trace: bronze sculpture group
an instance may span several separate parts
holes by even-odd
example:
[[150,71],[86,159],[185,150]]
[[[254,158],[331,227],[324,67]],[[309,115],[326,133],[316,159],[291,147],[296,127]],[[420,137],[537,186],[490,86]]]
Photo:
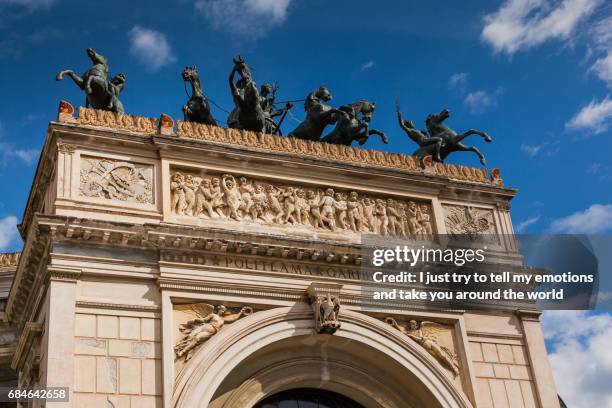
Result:
[[[322,86],[308,94],[304,102],[305,118],[287,137],[351,146],[353,140],[363,145],[371,135],[378,135],[383,143],[388,143],[388,136],[382,131],[369,127],[376,105],[366,100],[361,100],[335,108],[327,104],[333,97],[326,87]],[[227,119],[227,126],[231,128],[281,135],[280,125],[293,106],[289,101],[279,109],[275,99],[276,87],[265,83],[259,90],[253,78],[251,70],[242,57],[233,59],[234,66],[229,76],[229,84],[234,106]],[[491,142],[491,137],[482,131],[472,129],[458,134],[443,123],[451,114],[445,109],[438,113],[429,115],[426,120],[426,130],[416,130],[412,121],[403,119],[398,103],[396,109],[400,128],[420,147],[411,154],[422,159],[429,155],[437,162],[443,162],[450,153],[458,151],[470,151],[478,156],[483,166],[486,159],[477,148],[461,143],[469,135],[479,135],[487,142]],[[124,108],[118,96],[125,87],[126,77],[121,73],[111,78],[107,59],[88,47],[87,53],[93,65],[80,77],[70,70],[60,71],[55,79],[59,80],[68,75],[86,95],[86,107],[124,113]],[[197,69],[193,67],[186,67],[182,73],[183,80],[191,85],[191,96],[182,109],[185,121],[194,122],[217,126],[217,122],[211,112],[209,99],[205,96]],[[333,130],[324,136],[325,127],[334,125]]]

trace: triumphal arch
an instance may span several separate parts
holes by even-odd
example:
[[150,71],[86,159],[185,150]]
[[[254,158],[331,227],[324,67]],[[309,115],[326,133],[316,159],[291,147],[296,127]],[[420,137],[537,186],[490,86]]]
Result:
[[61,102],[57,120],[51,122],[20,228],[25,243],[6,306],[6,319],[18,329],[18,341],[11,363],[22,387],[70,387],[70,400],[49,406],[82,407],[213,407],[244,408],[272,406],[282,399],[343,401],[342,406],[394,408],[417,407],[559,407],[536,308],[532,307],[435,310],[408,302],[367,303],[364,288],[369,286],[363,248],[366,236],[430,236],[437,233],[497,236],[501,261],[520,267],[521,258],[514,242],[509,203],[517,191],[504,186],[499,172],[433,162],[430,156],[421,162],[410,156],[177,121],[163,114],[159,120],[79,107]]

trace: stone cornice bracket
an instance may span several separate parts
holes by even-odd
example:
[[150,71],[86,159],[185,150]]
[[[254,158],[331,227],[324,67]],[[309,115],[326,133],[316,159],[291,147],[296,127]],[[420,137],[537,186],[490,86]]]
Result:
[[522,320],[527,321],[534,321],[539,322],[540,320],[539,318],[542,313],[542,311],[541,310],[529,309],[517,309],[514,314]]
[[162,113],[158,122],[158,134],[164,136],[174,136],[174,128],[175,122],[173,118],[166,114]]
[[43,331],[43,324],[36,322],[27,322],[25,325],[20,337],[11,363],[11,367],[18,372],[22,370],[30,351],[33,347],[34,341],[40,336]]
[[306,290],[309,302],[313,308],[314,316],[314,324],[316,333],[323,334],[333,334],[340,328],[341,324],[339,320],[340,308],[340,292],[343,285],[339,284],[319,282],[313,282]]
[[57,121],[63,123],[75,123],[76,121],[74,114],[75,110],[73,106],[67,101],[61,100],[59,103]]
[[57,144],[57,148],[58,152],[68,155],[72,155],[76,149],[76,145],[58,142]]
[[47,268],[49,280],[54,281],[59,281],[76,282],[80,277],[83,271],[79,268],[55,267],[49,267]]

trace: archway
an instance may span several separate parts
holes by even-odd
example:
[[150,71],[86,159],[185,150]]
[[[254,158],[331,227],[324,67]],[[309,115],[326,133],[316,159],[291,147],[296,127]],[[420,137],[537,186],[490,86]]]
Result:
[[292,308],[284,307],[258,312],[231,325],[208,341],[194,356],[177,378],[172,406],[179,408],[191,407],[236,408],[252,407],[270,395],[296,388],[317,388],[344,395],[367,408],[403,408],[415,407],[473,408],[463,392],[458,389],[445,371],[419,347],[389,325],[366,315],[345,309],[341,315],[342,328],[333,335],[313,335],[312,311],[306,304],[299,304]]
[[299,408],[303,407],[318,408],[334,408],[338,407],[347,408],[366,408],[361,405],[340,394],[320,389],[306,388],[292,389],[272,395],[257,403],[253,408]]

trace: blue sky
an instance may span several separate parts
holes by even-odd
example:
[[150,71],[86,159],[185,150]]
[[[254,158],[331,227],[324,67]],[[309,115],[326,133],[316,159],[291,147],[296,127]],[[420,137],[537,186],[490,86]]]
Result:
[[[547,0],[463,1],[460,6],[455,1],[183,0],[172,2],[98,2],[85,6],[83,2],[56,0],[0,0],[0,86],[3,98],[0,111],[0,172],[2,179],[0,202],[0,250],[17,250],[21,246],[13,227],[22,214],[48,121],[54,117],[60,98],[79,106],[84,97],[70,81],[54,82],[56,71],[68,67],[80,73],[90,65],[84,50],[91,46],[110,59],[112,73],[127,73],[127,86],[121,97],[128,113],[156,117],[162,112],[179,119],[186,98],[180,74],[185,64],[199,67],[206,94],[226,110],[232,107],[227,81],[232,57],[241,54],[253,68],[256,82],[279,82],[279,99],[299,99],[323,83],[334,95],[333,103],[338,105],[363,98],[375,101],[377,106],[372,125],[387,132],[391,143],[385,146],[373,137],[366,147],[409,153],[416,148],[395,124],[394,100],[400,98],[404,114],[422,126],[426,115],[446,107],[453,113],[447,123],[457,130],[476,128],[486,131],[495,139],[490,145],[475,137],[466,140],[485,153],[489,168],[499,167],[507,185],[520,189],[511,211],[515,225],[520,232],[567,232],[606,233],[612,229],[612,10],[612,4],[603,0]],[[457,153],[448,162],[480,166],[475,155]],[[223,122],[227,115],[215,107],[214,115]],[[297,124],[289,118],[284,124],[285,133]],[[604,395],[601,406],[612,406],[612,397]],[[303,114],[300,103],[292,113],[299,119]],[[612,382],[612,362],[605,367]],[[591,346],[578,342],[586,350]]]

